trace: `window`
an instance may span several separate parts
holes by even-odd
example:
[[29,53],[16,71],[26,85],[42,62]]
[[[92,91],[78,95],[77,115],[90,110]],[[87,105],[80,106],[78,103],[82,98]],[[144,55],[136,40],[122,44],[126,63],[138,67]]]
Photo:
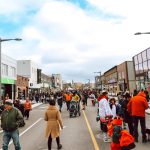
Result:
[[147,61],[143,63],[143,66],[144,72],[147,72],[148,68],[148,66]]
[[16,69],[14,67],[10,67],[10,74],[8,74],[12,77],[15,77],[16,75]]
[[125,78],[124,73],[123,71],[122,73],[122,78],[124,79]]
[[141,53],[139,54],[138,55],[138,62],[141,63],[142,63],[142,57]]
[[147,58],[150,59],[150,48],[148,49],[147,50]]
[[142,73],[143,73],[143,67],[142,63],[140,64],[139,65],[139,72]]
[[134,56],[134,62],[136,66],[138,64],[138,60],[137,56],[138,55]]
[[137,64],[135,67],[135,73],[138,74],[139,74],[139,66]]
[[121,73],[119,71],[118,76],[118,78],[121,79]]
[[142,52],[142,55],[143,61],[146,61],[147,59],[146,51],[147,52],[146,50]]
[[148,67],[150,70],[150,60],[148,60]]
[[2,64],[2,75],[4,76],[8,76],[8,65],[4,64]]

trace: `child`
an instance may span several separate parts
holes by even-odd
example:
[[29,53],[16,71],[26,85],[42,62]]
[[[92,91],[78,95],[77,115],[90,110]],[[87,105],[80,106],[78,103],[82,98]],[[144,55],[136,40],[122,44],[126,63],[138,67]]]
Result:
[[111,110],[113,115],[113,118],[117,117],[116,116],[116,102],[115,98],[111,98],[109,101]]
[[108,126],[109,136],[111,136],[112,137],[111,150],[129,150],[135,148],[134,139],[132,135],[126,130],[123,130],[122,127],[123,120],[122,119],[118,117],[119,118],[115,117],[110,126]]

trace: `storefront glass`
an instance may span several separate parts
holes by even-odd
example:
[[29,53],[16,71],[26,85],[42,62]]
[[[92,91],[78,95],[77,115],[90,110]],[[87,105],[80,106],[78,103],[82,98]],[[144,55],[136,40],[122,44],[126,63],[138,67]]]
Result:
[[139,54],[138,55],[138,62],[141,63],[142,63],[142,57],[141,53]]
[[148,66],[147,61],[145,62],[143,62],[143,66],[144,72],[147,72],[148,70]]
[[136,66],[138,64],[138,60],[137,56],[138,55],[134,56],[134,62]]
[[142,63],[140,64],[139,65],[139,72],[142,73],[143,73],[143,67]]
[[147,58],[150,59],[150,48],[148,49],[147,50]]
[[139,74],[139,66],[137,64],[135,67],[135,73],[138,74]]
[[142,56],[143,62],[147,60],[147,52],[146,54],[147,51],[146,50],[142,52]]
[[148,67],[150,70],[150,60],[148,60]]

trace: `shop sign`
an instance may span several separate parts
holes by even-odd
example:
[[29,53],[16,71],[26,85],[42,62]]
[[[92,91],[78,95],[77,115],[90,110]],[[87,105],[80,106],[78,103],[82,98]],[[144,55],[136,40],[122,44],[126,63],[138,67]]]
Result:
[[2,79],[1,83],[4,84],[15,84],[15,80],[11,79],[3,78]]

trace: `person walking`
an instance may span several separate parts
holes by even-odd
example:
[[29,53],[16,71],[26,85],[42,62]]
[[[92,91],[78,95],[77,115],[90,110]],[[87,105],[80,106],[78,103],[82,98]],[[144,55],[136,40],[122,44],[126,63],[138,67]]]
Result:
[[24,121],[23,118],[22,114],[21,113],[17,108],[13,107],[13,101],[9,99],[5,101],[5,109],[2,113],[1,120],[1,127],[3,130],[3,142],[2,149],[4,150],[8,150],[8,146],[11,139],[13,139],[13,143],[14,143],[15,150],[21,150],[21,148],[19,140],[19,132],[18,128],[20,124]]
[[128,125],[129,131],[132,136],[133,134],[134,129],[133,124],[133,120],[131,115],[128,111],[127,106],[129,102],[131,99],[131,97],[129,93],[125,93],[124,97],[126,98],[122,101],[122,103],[121,107],[123,114],[124,126],[126,126],[125,123],[129,124]]
[[28,97],[27,96],[26,101],[24,104],[24,108],[25,112],[24,115],[28,121],[29,118],[29,115],[30,111],[32,108],[31,102],[30,101]]
[[63,96],[62,92],[58,92],[56,97],[58,105],[59,105],[59,110],[61,113],[61,111],[63,104]]
[[128,104],[127,107],[129,112],[132,116],[133,120],[134,132],[133,134],[135,139],[135,142],[138,142],[138,123],[140,120],[141,127],[142,137],[142,141],[143,143],[147,142],[146,131],[146,127],[145,114],[145,110],[148,109],[148,103],[146,98],[148,93],[147,91],[143,91],[139,92],[137,96],[135,96],[132,98],[131,99]]
[[55,100],[50,100],[50,104],[49,102],[50,105],[46,112],[45,111],[45,115],[44,120],[47,121],[46,134],[46,138],[48,138],[48,150],[51,150],[52,140],[52,139],[56,138],[57,146],[59,150],[60,148],[61,150],[62,146],[60,143],[60,126],[62,130],[63,129],[63,125],[61,117],[61,115],[58,109],[55,105],[56,104]]
[[64,95],[66,103],[67,109],[68,112],[70,108],[70,102],[72,98],[72,95],[68,90]]
[[108,132],[106,121],[106,117],[111,116],[113,116],[110,106],[108,100],[108,92],[104,90],[103,89],[101,99],[99,99],[99,113],[101,125],[101,128],[103,132],[103,138],[104,142],[108,142],[109,141],[108,139],[107,130]]

